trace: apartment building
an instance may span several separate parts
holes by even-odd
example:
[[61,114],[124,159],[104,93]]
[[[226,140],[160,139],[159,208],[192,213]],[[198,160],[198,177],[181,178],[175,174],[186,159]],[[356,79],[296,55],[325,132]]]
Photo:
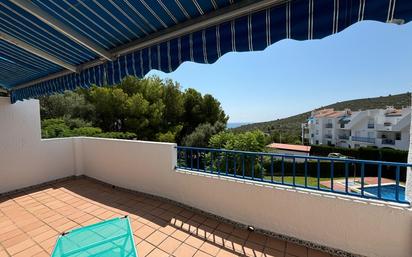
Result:
[[371,146],[382,148],[388,148],[404,150],[409,150],[411,114],[411,107],[397,109],[389,105],[386,109],[373,109],[361,111],[351,111],[349,108],[342,111],[337,111],[333,109],[324,109],[312,112],[311,116],[306,123],[302,124],[302,137],[305,143],[313,145],[332,145],[340,147],[355,148]]

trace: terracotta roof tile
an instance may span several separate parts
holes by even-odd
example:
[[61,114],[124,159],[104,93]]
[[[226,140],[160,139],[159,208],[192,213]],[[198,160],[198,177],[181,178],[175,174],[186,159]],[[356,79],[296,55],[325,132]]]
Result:
[[287,150],[293,151],[306,152],[310,152],[311,147],[309,146],[302,145],[286,144],[277,143],[273,143],[268,145],[267,146],[267,147],[276,149]]

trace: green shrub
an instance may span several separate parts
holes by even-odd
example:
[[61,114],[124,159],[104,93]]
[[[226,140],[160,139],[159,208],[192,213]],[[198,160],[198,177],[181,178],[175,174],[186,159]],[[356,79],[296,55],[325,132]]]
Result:
[[389,149],[385,149],[367,148],[363,147],[355,149],[336,147],[326,146],[314,145],[311,146],[310,155],[315,156],[328,156],[329,153],[338,153],[358,159],[369,160],[377,160],[394,162],[398,162],[407,163],[408,151]]
[[102,133],[102,130],[100,128],[92,127],[82,127],[80,128],[76,128],[72,130],[72,135],[75,136],[87,136],[92,137],[97,135],[98,134]]
[[130,132],[103,132],[105,133],[100,133],[93,136],[98,137],[107,138],[122,139],[134,139],[138,136],[134,133]]

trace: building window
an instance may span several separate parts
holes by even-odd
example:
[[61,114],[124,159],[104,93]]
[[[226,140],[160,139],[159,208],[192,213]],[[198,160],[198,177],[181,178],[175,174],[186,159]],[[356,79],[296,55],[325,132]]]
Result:
[[374,119],[369,119],[368,121],[368,125],[366,126],[370,129],[373,129],[374,127]]
[[395,136],[396,141],[397,140],[401,140],[401,133],[396,133]]
[[317,135],[319,135],[319,130],[316,130],[315,133]]
[[319,140],[316,140],[315,143],[317,146],[319,144]]

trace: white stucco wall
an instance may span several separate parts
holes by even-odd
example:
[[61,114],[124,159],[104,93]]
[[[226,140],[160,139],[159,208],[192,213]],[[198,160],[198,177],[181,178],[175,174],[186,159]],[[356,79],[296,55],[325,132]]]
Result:
[[40,119],[39,105],[37,100],[33,100],[21,102],[11,105],[9,98],[0,97],[0,193],[22,188],[73,175],[73,150],[71,138],[63,139],[41,140]]
[[119,186],[165,197],[232,220],[301,239],[367,256],[378,256],[405,257],[412,256],[412,213],[410,209],[391,205],[377,204],[371,201],[316,193],[305,190],[297,190],[287,187],[247,183],[237,180],[175,170],[176,150],[173,144],[89,138],[84,138],[82,146],[85,174],[105,182]]

